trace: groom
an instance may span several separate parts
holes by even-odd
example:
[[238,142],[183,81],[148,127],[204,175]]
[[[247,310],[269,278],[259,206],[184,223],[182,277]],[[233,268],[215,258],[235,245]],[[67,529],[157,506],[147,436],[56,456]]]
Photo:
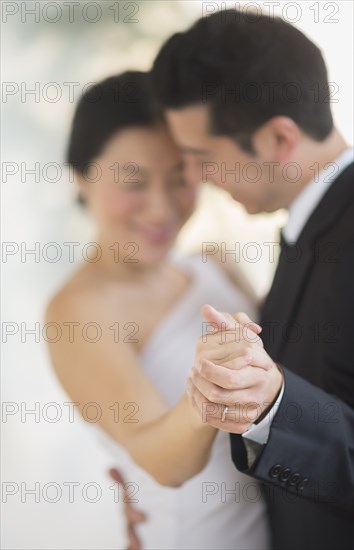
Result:
[[[354,545],[353,516],[354,393],[353,346],[353,154],[333,125],[326,68],[320,50],[298,30],[282,20],[258,15],[254,19],[230,9],[199,20],[187,31],[173,35],[160,50],[153,69],[153,82],[173,135],[185,157],[187,175],[193,178],[198,169],[203,168],[204,178],[222,186],[251,213],[272,212],[280,208],[288,208],[289,218],[281,236],[281,254],[272,287],[262,309],[261,320],[263,346],[244,337],[230,338],[235,332],[235,319],[206,308],[206,320],[215,322],[226,335],[222,346],[215,333],[206,343],[199,342],[196,362],[191,372],[188,392],[198,413],[221,410],[205,418],[210,424],[231,433],[231,453],[237,469],[264,482],[274,546],[278,550],[349,549]],[[239,369],[237,359],[246,354],[252,359],[250,367]],[[242,316],[236,316],[240,328],[245,321]],[[252,418],[243,411],[252,411]]]
[[[243,314],[232,316],[205,308],[206,320],[217,324],[219,331],[198,343],[195,366],[191,370],[188,392],[196,410],[211,425],[230,432],[232,459],[239,470],[263,482],[273,539],[273,548],[278,550],[353,549],[354,535],[352,519],[354,432],[353,273],[353,153],[333,125],[326,68],[320,50],[298,30],[282,20],[258,15],[253,18],[229,9],[199,20],[188,31],[175,34],[165,43],[155,62],[152,75],[155,89],[174,137],[184,155],[187,176],[193,180],[202,169],[204,178],[223,187],[251,213],[272,212],[280,208],[289,209],[289,219],[280,237],[281,253],[273,284],[261,312],[262,341],[249,338],[249,331],[241,330],[248,321]],[[240,357],[249,359],[249,366],[240,368]]]

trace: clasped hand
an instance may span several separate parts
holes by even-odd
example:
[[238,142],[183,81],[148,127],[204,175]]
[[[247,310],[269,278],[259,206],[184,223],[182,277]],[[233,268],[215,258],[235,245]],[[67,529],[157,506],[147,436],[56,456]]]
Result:
[[263,330],[244,313],[238,313],[233,316],[219,312],[207,304],[202,310],[207,330],[199,339],[196,350],[195,362],[190,372],[186,387],[188,395],[195,409],[203,421],[221,430],[232,433],[241,434],[264,417],[271,408],[279,393],[283,383],[283,374],[266,352],[259,334]]

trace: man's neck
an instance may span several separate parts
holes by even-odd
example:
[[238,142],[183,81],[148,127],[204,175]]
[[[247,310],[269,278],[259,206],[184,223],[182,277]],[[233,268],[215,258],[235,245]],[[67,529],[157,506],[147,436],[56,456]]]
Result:
[[293,193],[289,194],[286,207],[288,208],[293,202],[302,192],[329,163],[333,163],[348,147],[344,139],[335,128],[324,142],[315,142],[309,139],[303,141],[299,153],[299,157],[295,161],[301,166],[301,177],[297,186],[293,188]]
[[288,242],[295,242],[298,238],[307,221],[329,188],[340,174],[353,159],[353,150],[348,148],[344,142],[344,147],[338,147],[332,155],[328,155],[326,160],[321,163],[318,161],[314,166],[314,173],[311,178],[291,203],[288,208],[289,212],[289,217],[286,225],[283,230],[283,235]]

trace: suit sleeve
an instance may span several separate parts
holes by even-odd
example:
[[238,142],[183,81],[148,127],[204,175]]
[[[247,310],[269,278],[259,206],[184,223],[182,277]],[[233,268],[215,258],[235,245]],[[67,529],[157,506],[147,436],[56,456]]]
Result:
[[259,448],[255,461],[250,466],[247,459],[247,449],[241,436],[231,435],[232,457],[237,469],[266,483],[284,488],[287,492],[343,509],[352,510],[354,489],[354,446],[353,335],[354,330],[352,307],[354,299],[353,294],[353,248],[344,250],[333,280],[332,295],[326,310],[326,319],[335,319],[339,329],[337,340],[325,348],[322,355],[323,389],[316,386],[282,366],[284,377],[284,393],[280,404],[271,424],[267,443]]

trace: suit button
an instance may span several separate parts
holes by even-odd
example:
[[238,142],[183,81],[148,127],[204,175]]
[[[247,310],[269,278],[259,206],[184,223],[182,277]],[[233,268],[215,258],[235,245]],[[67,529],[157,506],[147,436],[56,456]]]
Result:
[[301,491],[308,485],[309,481],[309,479],[308,478],[304,478],[300,480],[297,485],[297,490]]
[[299,482],[300,478],[300,474],[299,473],[295,473],[291,475],[288,480],[287,483],[289,486],[294,486]]
[[279,476],[279,480],[283,482],[287,481],[289,478],[291,474],[291,470],[289,468],[285,468],[280,474]]
[[283,470],[283,468],[280,464],[276,464],[270,469],[269,474],[272,477],[276,479]]

